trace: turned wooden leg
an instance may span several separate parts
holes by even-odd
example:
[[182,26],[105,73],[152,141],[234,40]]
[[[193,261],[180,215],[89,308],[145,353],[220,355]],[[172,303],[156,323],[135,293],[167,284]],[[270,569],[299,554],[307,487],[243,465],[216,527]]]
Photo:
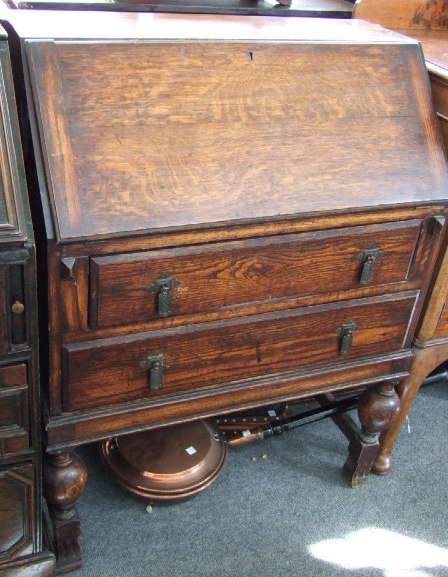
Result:
[[394,417],[389,428],[380,436],[380,445],[379,450],[372,468],[372,472],[382,475],[388,473],[392,467],[392,451],[395,441],[423,381],[435,368],[448,359],[448,343],[436,345],[431,345],[426,348],[414,348],[414,359],[409,376],[400,385],[397,390],[400,400],[400,410]]
[[83,461],[73,452],[59,452],[45,455],[43,466],[43,492],[48,504],[50,516],[52,521],[53,531],[54,551],[56,555],[58,572],[68,572],[81,567],[81,555],[78,540],[80,533],[80,521],[75,504],[85,488],[88,476],[87,468]]
[[379,435],[389,427],[390,423],[399,409],[399,398],[395,391],[394,382],[382,382],[368,389],[362,395],[358,404],[358,414],[362,429],[355,435],[351,437],[349,445],[349,454],[344,467],[344,473],[349,479],[353,487],[365,485],[377,454],[379,447]]

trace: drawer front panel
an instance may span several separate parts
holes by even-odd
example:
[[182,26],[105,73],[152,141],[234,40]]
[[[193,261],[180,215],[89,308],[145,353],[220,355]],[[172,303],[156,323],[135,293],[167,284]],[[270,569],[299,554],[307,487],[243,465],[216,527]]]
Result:
[[17,364],[19,365],[4,366],[0,367],[0,455],[17,452],[28,448],[30,443],[29,440],[29,415],[27,373],[25,364]]
[[163,317],[216,311],[224,308],[277,299],[297,297],[396,283],[406,283],[422,220],[358,227],[243,241],[239,242],[93,258],[91,262],[91,324],[93,328],[140,322]]
[[0,255],[0,354],[4,354],[14,350],[16,346],[20,348],[26,345],[28,338],[26,324],[26,311],[24,266],[20,264],[5,264],[3,263],[15,257],[24,258],[28,256],[27,252],[23,251],[17,251],[8,253],[4,250]]
[[231,319],[227,321],[206,323],[144,333],[136,337],[115,338],[63,346],[63,402],[65,410],[80,410],[138,399],[192,391],[202,388],[296,369],[315,363],[329,363],[396,351],[402,348],[417,293],[401,293],[391,297],[379,297]]
[[0,562],[4,562],[33,553],[35,549],[34,541],[36,497],[34,483],[34,467],[32,463],[14,466],[6,469],[0,469],[0,517],[1,521],[0,526]]

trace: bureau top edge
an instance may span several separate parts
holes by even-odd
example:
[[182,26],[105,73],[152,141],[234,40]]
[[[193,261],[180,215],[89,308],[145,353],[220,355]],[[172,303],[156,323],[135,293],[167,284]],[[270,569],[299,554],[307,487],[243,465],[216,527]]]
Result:
[[6,17],[21,39],[120,40],[164,40],[203,40],[207,39],[228,40],[256,40],[339,42],[337,41],[368,43],[386,42],[395,43],[416,43],[416,41],[398,33],[361,20],[300,18],[203,14],[157,13],[114,13],[90,11],[86,12],[73,12],[68,19],[65,12],[42,11],[7,12]]

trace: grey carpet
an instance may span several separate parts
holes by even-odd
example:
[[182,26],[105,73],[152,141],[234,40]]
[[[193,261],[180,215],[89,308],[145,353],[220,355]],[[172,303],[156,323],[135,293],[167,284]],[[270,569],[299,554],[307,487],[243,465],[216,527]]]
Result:
[[90,480],[79,505],[83,532],[81,542],[85,566],[72,577],[204,577],[311,577],[315,576],[408,577],[433,577],[448,576],[448,482],[447,469],[448,447],[448,384],[437,384],[422,390],[410,414],[411,432],[403,430],[396,444],[394,472],[386,477],[371,476],[367,488],[349,489],[342,476],[341,467],[346,457],[347,441],[329,420],[298,428],[278,438],[230,450],[228,462],[220,478],[208,489],[190,500],[170,506],[155,506],[150,514],[145,511],[146,503],[132,496],[113,482],[103,468],[95,446],[83,448],[80,452],[89,466]]

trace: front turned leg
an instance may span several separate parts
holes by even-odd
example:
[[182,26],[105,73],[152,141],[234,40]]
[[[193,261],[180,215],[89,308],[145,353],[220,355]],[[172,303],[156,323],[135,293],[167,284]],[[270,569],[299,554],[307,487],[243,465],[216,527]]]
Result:
[[344,473],[349,479],[353,487],[362,486],[366,484],[371,470],[379,449],[379,434],[387,429],[399,409],[399,398],[395,390],[395,382],[382,382],[368,389],[362,394],[358,404],[358,414],[361,425],[361,430],[351,438],[349,445],[349,454],[344,467]]
[[88,476],[87,467],[80,457],[73,452],[59,452],[45,455],[43,466],[43,492],[48,504],[53,530],[54,550],[57,561],[57,572],[64,573],[81,567],[81,555],[78,540],[80,533],[80,520],[75,504],[85,488]]

